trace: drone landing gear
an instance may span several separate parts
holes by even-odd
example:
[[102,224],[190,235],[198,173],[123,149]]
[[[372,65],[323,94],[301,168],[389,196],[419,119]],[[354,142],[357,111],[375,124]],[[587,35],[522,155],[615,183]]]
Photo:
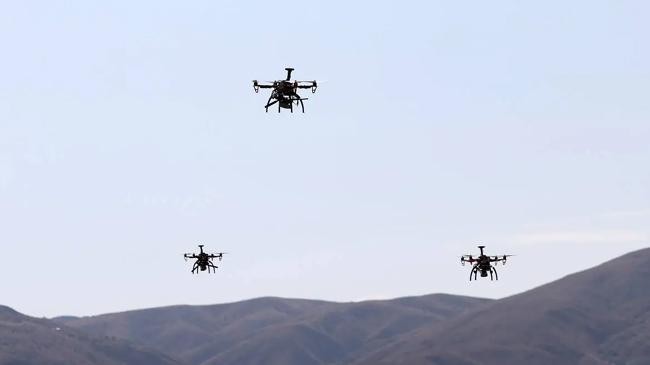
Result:
[[[297,93],[294,93],[295,100],[297,105],[299,101],[302,109],[302,113],[304,113],[305,112],[303,100]],[[292,100],[291,107],[291,111],[293,114],[293,102]],[[304,100],[306,100],[305,98]]]
[[273,93],[269,98],[265,107],[266,112],[268,113],[268,108],[272,105],[278,102],[277,100],[273,102],[270,101],[273,99],[274,95]]
[[282,106],[284,102],[285,108],[288,103],[288,110],[289,108],[292,114],[294,111],[293,103],[300,104],[302,113],[305,113],[305,109],[303,100],[307,100],[309,98],[302,98],[296,93],[291,94],[287,96],[283,96],[273,93],[269,98],[265,106],[265,110],[268,114],[268,108],[278,103],[278,113],[281,113]]
[[469,280],[472,281],[472,275],[474,275],[474,280],[477,280],[478,268],[477,266],[474,266],[470,272]]
[[[472,281],[472,275],[475,276],[473,280],[477,280],[479,270],[478,266],[474,266],[470,272],[469,280]],[[498,281],[498,274],[496,268],[492,267],[490,267],[490,277],[491,281],[496,280]]]
[[212,261],[211,260],[207,266],[208,266],[208,273],[210,272],[210,268],[212,268],[214,273],[216,273],[216,270],[218,267],[214,265]]

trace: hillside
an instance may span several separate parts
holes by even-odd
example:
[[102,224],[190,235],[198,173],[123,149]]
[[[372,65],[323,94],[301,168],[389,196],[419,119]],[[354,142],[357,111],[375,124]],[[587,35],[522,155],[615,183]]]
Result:
[[495,301],[450,295],[432,295],[389,300],[346,303],[274,298],[263,298],[235,303],[207,306],[179,306],[110,314],[85,318],[59,318],[60,322],[96,336],[119,337],[175,356],[192,365],[339,365],[343,364],[368,365],[457,365],[526,364],[531,365],[650,364],[650,248],[631,253],[598,266],[517,295]]
[[621,257],[591,269],[567,277],[524,293],[497,301],[448,321],[444,325],[416,331],[356,363],[365,365],[390,364],[484,365],[497,364],[559,365],[588,364],[650,364],[650,249],[644,249]]
[[370,301],[355,303],[342,303],[274,298],[263,298],[236,303],[208,306],[180,306],[145,310],[74,319],[69,318],[61,319],[66,324],[96,335],[121,337],[172,354],[192,364],[212,365],[223,364],[298,364],[302,365],[348,363],[352,359],[380,348],[406,333],[419,328],[428,328],[488,302],[490,300],[447,295],[431,295],[382,301]]
[[182,364],[164,355],[129,344],[123,340],[105,338],[101,339],[90,336],[77,330],[60,325],[52,321],[27,317],[5,306],[0,306],[0,365],[128,365],[178,365]]

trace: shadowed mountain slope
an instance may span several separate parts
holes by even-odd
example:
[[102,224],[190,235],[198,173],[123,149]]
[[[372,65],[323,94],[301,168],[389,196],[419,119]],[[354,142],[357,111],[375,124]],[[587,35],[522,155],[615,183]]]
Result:
[[398,364],[419,365],[455,365],[526,364],[530,365],[619,364],[650,364],[650,249],[644,249],[621,257],[591,269],[567,277],[524,293],[494,302],[446,322],[441,326],[418,330],[356,363],[364,365]]
[[373,351],[393,341],[399,336],[415,329],[432,327],[463,312],[486,304],[490,300],[447,295],[431,295],[422,297],[402,298],[393,300],[344,303],[273,298],[262,298],[243,302],[210,306],[178,306],[104,315],[85,318],[63,318],[59,320],[69,325],[96,335],[119,337],[155,348],[178,357],[192,364],[212,365],[223,364],[265,364],[300,365],[349,363],[352,359]]
[[305,300],[291,300],[276,298],[261,298],[241,302],[207,306],[175,306],[133,311],[81,318],[62,318],[56,319],[68,325],[96,335],[115,337],[121,338],[152,347],[186,360],[192,364],[198,364],[212,357],[217,353],[227,350],[267,327],[285,323],[313,311],[333,305],[333,303]]
[[182,364],[162,354],[136,347],[123,340],[105,338],[101,339],[95,338],[75,329],[60,325],[52,321],[27,317],[7,307],[0,306],[0,365],[138,365],[142,364],[153,365],[178,365]]

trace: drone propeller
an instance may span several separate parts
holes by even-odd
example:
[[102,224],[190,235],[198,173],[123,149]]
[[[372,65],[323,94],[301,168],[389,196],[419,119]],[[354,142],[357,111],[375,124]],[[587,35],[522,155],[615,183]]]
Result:
[[313,83],[319,84],[326,83],[329,81],[325,80],[318,81],[316,80],[252,80],[253,83],[265,83],[274,84],[283,82],[300,83],[306,83],[315,84]]
[[508,257],[515,256],[513,255],[503,255],[501,256],[493,256],[491,257],[491,261],[494,262],[495,266],[499,263],[497,262],[502,262],[504,266],[506,264],[507,258]]
[[218,253],[210,254],[210,257],[213,258],[219,258],[219,260],[221,260],[223,256],[224,255],[229,253],[227,252],[220,252]]
[[462,255],[461,258],[461,264],[464,266],[466,262],[472,263],[473,261],[473,256],[471,255]]
[[[274,81],[264,81],[252,80],[255,93],[258,93],[260,88],[272,88],[276,86],[276,82]],[[263,84],[266,83],[268,84]],[[269,84],[271,85],[266,85]]]

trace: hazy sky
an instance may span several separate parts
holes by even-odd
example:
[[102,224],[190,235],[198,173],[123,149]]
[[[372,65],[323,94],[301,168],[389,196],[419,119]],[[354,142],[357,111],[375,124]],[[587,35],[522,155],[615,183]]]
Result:
[[[345,301],[443,292],[497,298],[522,291],[650,244],[650,92],[649,1],[390,1],[356,2],[332,0],[283,3],[264,1],[83,1],[7,1],[0,4],[0,303],[34,316],[82,315],[174,304],[209,304],[269,295]],[[306,104],[307,114],[263,113],[267,93],[254,94],[250,80],[283,78],[285,66],[295,66],[295,78],[326,80]],[[498,266],[501,282],[468,282],[469,268],[460,266],[459,255],[475,252],[478,243],[487,244],[490,254],[517,254],[505,267]],[[215,275],[192,275],[181,253],[194,251],[200,242],[210,250],[230,252]]]

